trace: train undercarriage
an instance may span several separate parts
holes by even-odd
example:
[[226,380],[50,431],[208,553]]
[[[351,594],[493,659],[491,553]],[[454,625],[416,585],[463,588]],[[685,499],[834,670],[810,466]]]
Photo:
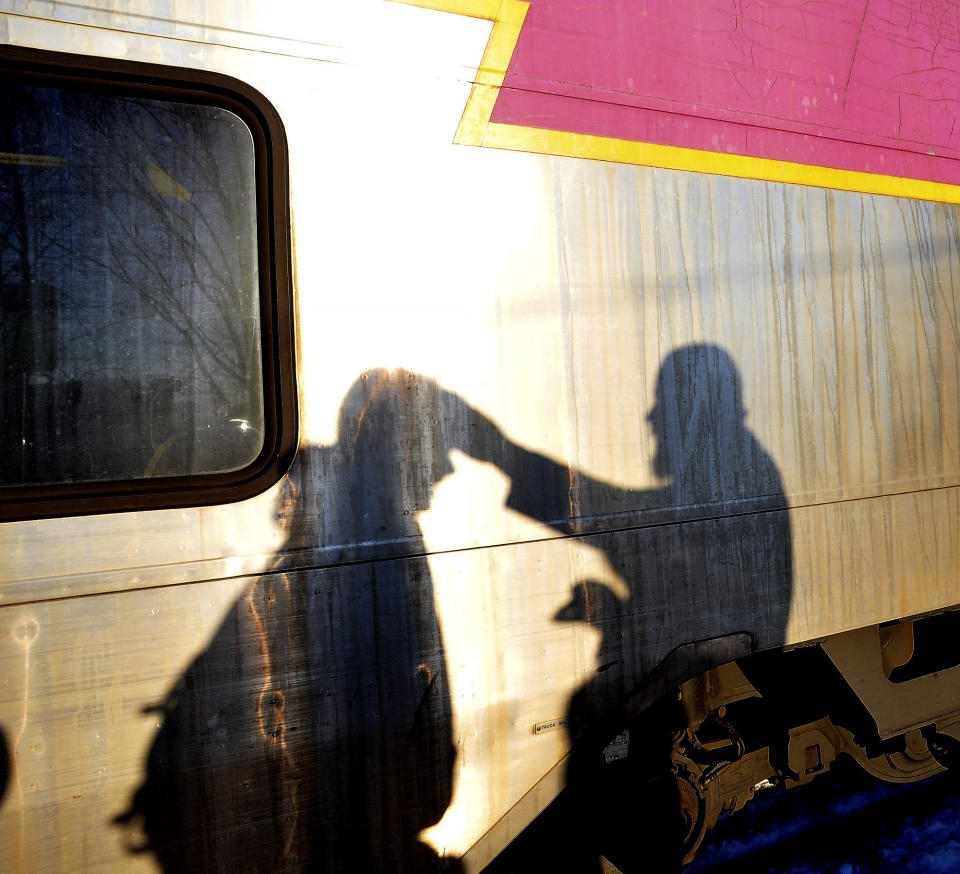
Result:
[[[738,812],[762,791],[800,787],[828,773],[839,755],[847,755],[877,780],[907,784],[939,774],[960,762],[960,652],[955,645],[960,631],[960,610],[868,627],[789,650],[754,654],[713,667],[681,685],[675,693],[662,698],[604,748],[607,776],[595,821],[609,824],[601,851],[605,871],[676,870],[690,863],[721,815]],[[670,735],[669,756],[663,757],[664,737]],[[679,811],[679,818],[665,819],[667,809]]]

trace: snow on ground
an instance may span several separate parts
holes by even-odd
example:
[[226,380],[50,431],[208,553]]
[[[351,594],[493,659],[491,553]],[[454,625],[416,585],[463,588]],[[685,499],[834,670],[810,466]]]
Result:
[[918,784],[894,785],[880,782],[863,773],[853,762],[841,757],[829,772],[805,787],[787,792],[774,789],[762,794],[739,813],[722,818],[684,874],[726,874],[752,872],[780,874],[870,874],[881,871],[899,874],[960,874],[960,782],[948,774]]
[[[930,874],[960,874],[960,779],[946,774],[921,783],[902,785],[886,784],[865,774],[853,761],[841,755],[828,772],[804,787],[789,791],[772,789],[762,793],[739,813],[722,818],[684,874]],[[596,871],[573,863],[578,836],[563,814],[562,797],[486,870],[485,874],[513,874],[530,871]],[[639,874],[659,874],[651,869]]]

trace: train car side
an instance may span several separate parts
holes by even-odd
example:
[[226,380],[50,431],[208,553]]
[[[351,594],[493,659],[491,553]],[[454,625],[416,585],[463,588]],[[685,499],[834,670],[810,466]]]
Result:
[[825,774],[842,753],[885,781],[919,780],[955,763],[960,725],[955,639],[960,553],[960,291],[960,210],[951,179],[853,183],[821,169],[790,179],[785,158],[696,164],[685,145],[651,153],[605,133],[530,127],[521,94],[559,106],[550,123],[590,96],[510,63],[535,57],[536,40],[564,32],[565,6],[479,3],[178,4],[176,13],[147,0],[127,11],[69,3],[0,5],[1,55],[12,122],[0,148],[0,256],[4,342],[4,520],[0,525],[0,853],[11,872],[206,870],[481,871],[566,787],[576,860],[628,870],[690,861],[716,820],[770,786],[793,787]]

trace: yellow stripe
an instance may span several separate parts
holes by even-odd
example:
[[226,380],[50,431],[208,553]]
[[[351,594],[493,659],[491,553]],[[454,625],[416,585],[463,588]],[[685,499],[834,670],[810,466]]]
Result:
[[519,0],[391,0],[414,6],[489,20],[494,22],[479,70],[455,137],[455,143],[713,174],[950,203],[960,203],[960,185],[943,183],[716,152],[491,122],[492,111],[518,40],[529,3]]
[[631,141],[612,138],[495,123],[489,123],[480,143],[484,146],[520,151],[691,171],[876,194],[960,204],[960,186],[937,182],[823,167],[769,159]]

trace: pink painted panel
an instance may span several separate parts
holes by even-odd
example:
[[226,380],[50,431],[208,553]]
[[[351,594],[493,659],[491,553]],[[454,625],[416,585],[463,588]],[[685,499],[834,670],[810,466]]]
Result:
[[960,184],[960,128],[960,17],[957,3],[944,0],[763,0],[532,0],[492,117],[492,121],[740,154]]

